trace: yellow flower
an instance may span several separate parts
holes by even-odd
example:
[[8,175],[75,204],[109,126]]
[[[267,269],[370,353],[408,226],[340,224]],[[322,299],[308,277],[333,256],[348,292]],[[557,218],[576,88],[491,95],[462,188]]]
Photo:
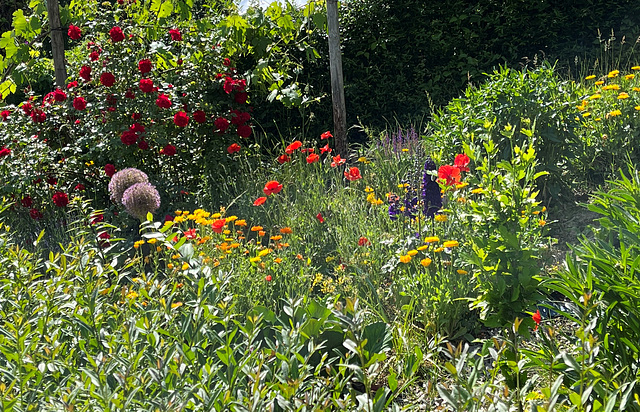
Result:
[[482,194],[483,192],[483,188],[476,188],[471,191],[472,194]]
[[411,257],[416,255],[417,253],[418,255],[418,251],[416,250],[411,250],[407,252],[407,255],[411,256]]
[[263,249],[265,250],[261,250],[257,255],[257,256],[261,257],[265,256],[271,252],[271,249]]
[[261,226],[253,226],[252,228],[251,226],[251,231],[255,232],[258,231],[262,231],[263,229],[263,227]]
[[601,98],[601,95],[600,94],[595,94],[591,96],[588,98],[591,100],[593,100]]
[[605,83],[601,80],[599,80],[596,82],[595,83],[596,86],[600,86],[604,84]]
[[134,299],[138,297],[140,295],[137,292],[133,291],[131,291],[125,296],[129,299]]
[[246,220],[242,219],[238,220],[237,220],[233,223],[237,226],[243,227],[247,225]]
[[623,113],[619,110],[617,109],[612,111],[607,114],[607,117],[615,117],[620,115]]
[[174,265],[172,263],[168,263],[167,266],[168,269],[170,270],[174,268]]
[[226,218],[226,222],[232,222],[238,219],[238,217],[236,216],[230,216]]
[[459,242],[455,240],[450,240],[452,241],[446,241],[443,243],[443,247],[447,248],[451,248],[459,246]]
[[223,234],[226,235],[230,235],[231,233],[232,232],[228,229],[224,229],[226,230],[223,230]]
[[175,302],[171,304],[171,308],[174,309],[178,308],[184,305],[183,304],[182,302]]
[[640,70],[640,66],[634,66],[630,69],[635,70]]
[[629,75],[625,75],[624,77],[626,80],[630,80],[635,78],[635,74],[627,74]]
[[610,72],[609,72],[607,76],[609,78],[613,78],[617,76],[618,76],[619,72],[618,70],[614,70]]
[[433,261],[429,258],[425,258],[421,260],[420,264],[424,267],[428,267],[432,262]]
[[153,244],[157,243],[157,239],[156,238],[152,238],[148,240],[147,243],[152,244]]
[[436,248],[434,251],[435,253],[439,253],[445,250],[444,249],[443,247],[438,247],[440,248]]
[[214,213],[214,214],[210,216],[214,219],[219,219],[221,217],[221,213]]
[[404,148],[403,147],[402,152],[409,152],[409,149],[408,148]]
[[357,160],[358,162],[368,164],[369,162],[369,160],[365,157],[359,157]]
[[271,236],[270,239],[274,241],[278,241],[282,239],[282,236],[280,235],[273,235],[275,236]]
[[456,189],[461,189],[469,185],[468,184],[467,182],[461,182],[463,183],[458,183],[455,185]]
[[189,264],[186,262],[185,261],[182,265],[181,270],[183,270],[183,271],[188,269],[189,268]]
[[626,99],[630,97],[626,92],[622,92],[618,95],[617,99]]
[[161,252],[162,250],[161,246],[157,246],[156,249],[157,252]]
[[374,189],[368,186],[365,188],[365,192],[367,193],[371,193],[374,192]]
[[596,118],[593,120],[597,121],[601,121],[603,119],[599,118]]
[[250,258],[250,262],[252,263],[256,263],[261,261],[261,258],[258,256]]
[[540,226],[544,226],[546,225],[546,221],[542,219],[538,221],[538,225]]
[[184,216],[177,216],[174,218],[174,222],[177,223],[181,223],[185,221],[185,220]]
[[586,118],[587,117],[591,116],[591,113],[589,112],[584,112],[582,116]]
[[180,216],[183,212],[181,210],[177,210],[174,212],[176,216]]
[[418,251],[423,251],[427,249],[428,247],[428,245],[422,245],[418,247],[417,248]]
[[409,263],[411,260],[412,259],[410,255],[403,255],[399,257],[401,263]]
[[409,184],[407,183],[401,183],[396,186],[399,188],[405,188],[409,186]]
[[438,222],[445,222],[449,219],[448,218],[445,214],[436,214],[434,218],[435,221]]
[[610,84],[612,85],[607,85],[602,88],[602,90],[618,90],[620,89],[619,85],[615,84]]
[[139,240],[141,241],[136,241],[134,244],[134,248],[137,249],[146,242],[143,240]]
[[585,77],[585,80],[590,80],[595,78],[597,76],[593,75],[588,75],[590,76]]
[[468,273],[468,272],[462,269],[458,269],[457,272],[458,274],[463,275],[467,275]]
[[640,87],[633,87],[632,89],[633,91],[640,92]]
[[432,236],[430,237],[426,237],[424,240],[425,243],[430,243],[439,242],[440,239],[436,236]]

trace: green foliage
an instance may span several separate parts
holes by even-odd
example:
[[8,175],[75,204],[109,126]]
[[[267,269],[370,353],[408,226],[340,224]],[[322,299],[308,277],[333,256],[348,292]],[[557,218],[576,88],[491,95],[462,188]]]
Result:
[[[470,243],[473,251],[465,257],[478,269],[475,278],[479,295],[473,305],[481,310],[481,316],[488,327],[506,327],[528,310],[532,309],[540,298],[537,277],[540,273],[539,264],[540,254],[546,244],[543,234],[546,222],[544,210],[536,199],[538,194],[534,187],[536,180],[546,172],[536,172],[537,166],[534,131],[520,128],[519,133],[525,134],[530,143],[519,146],[515,128],[509,126],[502,131],[505,140],[513,145],[509,160],[494,161],[498,147],[492,140],[485,141],[482,146],[466,146],[470,158],[476,162],[477,173],[468,182],[476,188],[475,193],[461,213],[468,226],[466,241]],[[530,318],[523,326],[531,326]]]

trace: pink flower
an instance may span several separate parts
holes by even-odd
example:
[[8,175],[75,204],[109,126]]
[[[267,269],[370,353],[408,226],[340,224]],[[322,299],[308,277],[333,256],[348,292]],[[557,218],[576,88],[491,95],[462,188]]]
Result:
[[81,38],[81,29],[78,27],[70,23],[67,34],[73,40],[77,40]]
[[119,42],[124,40],[125,38],[124,34],[121,28],[117,26],[115,26],[109,31],[109,35],[111,38],[112,42]]

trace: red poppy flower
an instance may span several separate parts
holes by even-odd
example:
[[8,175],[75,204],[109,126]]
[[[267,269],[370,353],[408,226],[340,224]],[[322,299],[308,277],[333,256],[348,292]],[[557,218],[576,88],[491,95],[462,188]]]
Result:
[[299,149],[302,145],[302,143],[301,142],[296,140],[297,141],[295,141],[286,147],[285,151],[288,155],[292,154],[295,150]]
[[345,163],[346,161],[346,159],[342,159],[339,155],[333,157],[333,161],[331,163],[331,167],[335,167],[334,168]]
[[320,148],[320,152],[321,154],[326,153],[331,153],[332,151],[332,147],[331,149],[327,143],[325,146]]
[[115,82],[115,78],[113,74],[109,72],[106,72],[101,74],[100,79],[100,83],[106,87],[112,87]]
[[470,170],[467,166],[470,162],[470,158],[465,154],[458,154],[455,158],[454,162],[454,166],[461,170],[459,171],[467,172]]
[[276,194],[280,192],[282,190],[283,186],[283,185],[278,182],[274,180],[275,181],[270,181],[266,183],[263,189],[263,192],[268,196],[272,194]]
[[267,199],[267,197],[260,197],[254,201],[253,206],[259,206],[265,203]]
[[301,149],[301,153],[313,153],[315,150],[315,148],[303,148],[305,149]]
[[348,169],[350,170],[344,172],[344,175],[346,179],[350,181],[354,181],[362,178],[362,177],[358,168],[356,167],[352,167]]
[[443,181],[448,187],[454,184],[460,182],[460,169],[457,167],[449,165],[442,165],[438,171],[438,176],[439,180]]
[[222,233],[224,227],[226,223],[226,219],[218,219],[212,223],[212,229],[214,232],[219,234]]
[[139,71],[143,74],[150,72],[152,69],[152,62],[148,59],[144,59],[139,61],[138,66]]
[[241,146],[236,143],[234,143],[229,146],[228,145],[227,151],[229,154],[233,154],[238,152],[241,150]]
[[271,275],[267,275],[266,274],[265,279],[267,282],[271,282],[272,281],[272,277]]
[[534,330],[537,330],[538,327],[541,322],[542,318],[539,310],[537,310],[535,314],[532,315],[532,318],[536,324],[536,326]]
[[316,216],[316,217],[319,221],[320,223],[324,223],[324,219],[321,213],[318,213]]
[[360,237],[358,241],[358,245],[362,247],[366,246],[370,246],[371,244],[371,242],[365,237]]
[[185,237],[188,239],[194,239],[197,237],[195,228],[192,228],[184,232]]
[[315,163],[315,162],[319,161],[320,157],[318,154],[313,153],[308,156],[307,155],[306,162],[309,164]]
[[189,121],[189,117],[185,112],[181,111],[174,115],[174,124],[175,124],[179,127],[186,127]]
[[73,40],[77,40],[81,38],[81,29],[77,26],[70,24],[68,30],[68,36]]
[[322,140],[331,138],[332,137],[333,137],[331,133],[328,131],[325,132],[321,134],[321,138]]
[[290,161],[291,159],[290,157],[285,154],[283,154],[277,158],[278,163],[283,164]]

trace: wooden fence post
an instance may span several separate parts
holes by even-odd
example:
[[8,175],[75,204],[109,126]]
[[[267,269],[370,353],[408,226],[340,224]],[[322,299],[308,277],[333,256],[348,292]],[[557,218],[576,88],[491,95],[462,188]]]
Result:
[[335,138],[336,148],[336,152],[346,158],[348,154],[348,144],[346,130],[346,112],[343,79],[341,54],[340,47],[337,0],[327,0],[327,12],[328,32],[329,52],[331,83],[333,112],[334,128],[333,134]]
[[67,75],[64,52],[64,41],[63,34],[60,22],[60,17],[59,4],[58,0],[46,0],[47,7],[53,58],[55,74],[56,86],[64,89],[66,83]]

